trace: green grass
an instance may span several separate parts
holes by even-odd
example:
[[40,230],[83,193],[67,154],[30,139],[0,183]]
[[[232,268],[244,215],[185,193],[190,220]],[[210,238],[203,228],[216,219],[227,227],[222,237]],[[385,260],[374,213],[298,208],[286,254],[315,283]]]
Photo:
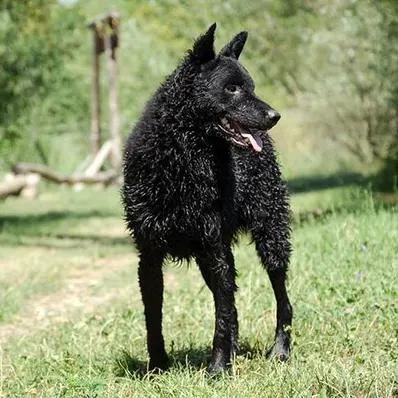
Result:
[[72,192],[68,190],[44,193],[37,201],[13,199],[1,204],[0,231],[0,397],[327,397],[398,397],[398,258],[398,215],[395,208],[379,205],[370,195],[349,187],[298,193],[292,198],[294,212],[293,235],[294,251],[290,272],[289,289],[294,308],[293,353],[290,363],[282,365],[265,359],[263,354],[272,341],[275,305],[269,283],[246,237],[234,251],[239,272],[237,302],[240,319],[242,352],[234,362],[232,374],[213,380],[207,378],[204,371],[213,333],[213,303],[195,265],[179,267],[170,264],[165,271],[164,333],[173,364],[166,374],[151,377],[145,374],[146,360],[144,321],[136,277],[137,256],[125,234],[117,190]]

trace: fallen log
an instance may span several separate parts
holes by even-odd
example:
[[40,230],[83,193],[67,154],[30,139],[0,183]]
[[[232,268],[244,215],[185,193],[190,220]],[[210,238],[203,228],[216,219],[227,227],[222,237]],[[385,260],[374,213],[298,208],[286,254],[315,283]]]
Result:
[[33,198],[37,196],[37,185],[41,177],[36,174],[29,174],[23,175],[19,175],[11,174],[7,175],[4,181],[0,185],[0,199],[4,199],[10,196],[14,196],[19,195],[23,196],[27,198]]
[[24,175],[33,173],[39,175],[43,178],[54,183],[72,185],[79,183],[88,184],[94,184],[101,183],[106,185],[110,185],[118,180],[119,174],[113,170],[103,172],[99,172],[94,175],[76,175],[66,176],[55,172],[45,165],[29,163],[17,163],[12,170],[16,175]]
[[3,199],[9,196],[14,195],[19,195],[22,190],[26,185],[26,177],[24,176],[15,176],[15,178],[7,181],[2,182],[0,185],[0,199]]

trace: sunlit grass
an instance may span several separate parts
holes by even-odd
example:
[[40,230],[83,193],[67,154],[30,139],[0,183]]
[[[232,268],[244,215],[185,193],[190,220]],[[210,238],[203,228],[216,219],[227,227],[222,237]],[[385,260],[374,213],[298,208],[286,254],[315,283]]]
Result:
[[[162,375],[151,377],[145,375],[146,362],[145,333],[141,302],[136,277],[137,256],[125,235],[117,190],[98,193],[94,191],[47,193],[34,203],[22,200],[9,201],[2,207],[5,218],[0,236],[2,269],[0,273],[1,303],[6,315],[0,321],[0,329],[12,323],[17,327],[20,316],[30,317],[29,306],[44,296],[56,297],[62,308],[62,294],[76,275],[96,283],[84,285],[88,310],[66,311],[62,320],[51,320],[44,328],[32,321],[28,329],[6,339],[1,346],[1,394],[6,397],[309,397],[393,397],[397,395],[398,265],[397,210],[378,205],[368,194],[345,188],[295,195],[292,200],[296,215],[293,231],[294,250],[289,281],[289,289],[295,312],[293,334],[293,353],[290,363],[282,365],[266,360],[263,354],[273,339],[275,302],[268,281],[247,238],[243,238],[235,253],[239,274],[237,300],[240,322],[242,352],[234,363],[232,374],[210,381],[204,371],[211,343],[214,320],[212,299],[194,264],[188,268],[168,265],[165,270],[164,330],[167,347],[173,362],[170,371]],[[297,213],[310,212],[318,207],[329,211],[317,213],[300,222]]]

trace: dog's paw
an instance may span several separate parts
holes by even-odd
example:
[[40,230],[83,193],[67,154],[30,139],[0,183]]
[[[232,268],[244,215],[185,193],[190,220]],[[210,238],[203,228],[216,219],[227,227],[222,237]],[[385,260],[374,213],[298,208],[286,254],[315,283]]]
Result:
[[289,346],[279,341],[276,341],[273,346],[269,349],[266,355],[267,358],[277,360],[281,362],[287,362],[289,359],[290,355],[290,351]]
[[169,359],[167,355],[158,358],[150,359],[148,369],[148,371],[152,373],[159,374],[165,371],[169,368]]
[[209,376],[211,377],[215,377],[222,374],[226,372],[229,368],[226,362],[219,361],[215,362],[211,361],[208,366],[206,371]]

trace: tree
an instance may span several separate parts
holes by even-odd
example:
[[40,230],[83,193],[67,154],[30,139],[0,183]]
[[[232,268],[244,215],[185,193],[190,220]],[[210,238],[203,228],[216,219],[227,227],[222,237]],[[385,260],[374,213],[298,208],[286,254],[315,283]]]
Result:
[[3,0],[0,3],[0,85],[1,89],[0,94],[0,154],[2,159],[12,159],[17,153],[15,143],[22,138],[31,147],[35,148],[38,155],[45,161],[46,156],[43,147],[43,142],[40,138],[43,131],[37,132],[34,128],[34,119],[45,112],[47,117],[52,117],[71,100],[66,91],[76,87],[75,78],[65,67],[65,60],[73,56],[73,53],[79,45],[74,34],[80,23],[84,26],[82,18],[76,9],[72,10],[59,5],[56,0],[23,0],[19,1]]
[[318,66],[312,75],[312,87],[306,86],[307,92],[312,94],[312,98],[315,124],[327,131],[327,134],[356,156],[362,164],[377,170],[392,158],[396,158],[398,139],[397,77],[398,73],[398,7],[396,2],[390,1],[376,2],[351,0],[347,2],[334,1],[326,5],[322,11],[327,17],[324,27],[314,32],[309,54],[313,64]]

